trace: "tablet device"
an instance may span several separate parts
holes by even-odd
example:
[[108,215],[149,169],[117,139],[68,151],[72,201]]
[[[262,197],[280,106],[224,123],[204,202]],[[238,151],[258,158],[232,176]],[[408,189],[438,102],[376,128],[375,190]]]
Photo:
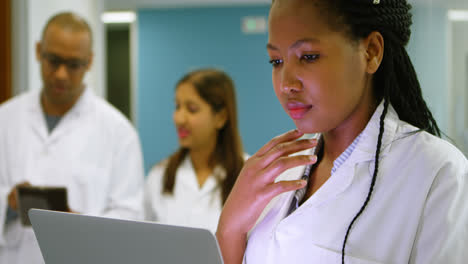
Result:
[[31,209],[29,213],[33,229],[45,262],[49,264],[104,264],[108,263],[117,264],[145,264],[149,263],[166,264],[223,264],[219,247],[214,235],[208,230],[204,229],[167,225],[150,222],[123,220],[36,209]]
[[64,187],[54,187],[32,186],[17,186],[17,197],[18,211],[21,221],[24,226],[31,226],[30,220],[28,214],[29,209],[33,208],[53,210],[60,211],[68,211],[67,193],[67,189]]

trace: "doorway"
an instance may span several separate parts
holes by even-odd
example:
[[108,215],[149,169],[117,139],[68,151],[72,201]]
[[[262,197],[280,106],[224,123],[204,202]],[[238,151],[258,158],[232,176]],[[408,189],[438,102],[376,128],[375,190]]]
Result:
[[3,41],[0,41],[0,46],[1,56],[2,60],[0,64],[0,104],[10,98],[12,94],[11,83],[12,76],[11,65],[11,0],[6,0],[4,1],[0,1],[0,37]]
[[467,103],[468,97],[468,21],[451,21],[450,27],[451,29],[451,51],[450,58],[452,62],[451,65],[451,104],[451,112],[450,119],[451,127],[449,136],[454,140],[457,147],[468,157],[468,107]]
[[130,24],[126,23],[120,24],[106,24],[107,52],[106,56],[107,74],[106,78],[107,88],[107,100],[125,115],[128,119],[132,121],[131,108],[132,110],[131,82],[130,73],[131,69],[130,50]]

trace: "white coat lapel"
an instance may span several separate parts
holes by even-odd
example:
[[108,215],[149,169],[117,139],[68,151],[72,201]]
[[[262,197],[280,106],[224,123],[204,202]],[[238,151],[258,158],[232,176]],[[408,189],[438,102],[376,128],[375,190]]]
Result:
[[42,142],[46,141],[48,137],[48,131],[43,111],[40,101],[40,90],[32,93],[28,96],[27,100],[25,100],[28,105],[26,114],[34,134],[38,136]]
[[[371,118],[371,119],[362,133],[360,141],[352,156],[353,156],[352,160],[356,163],[375,160],[375,157],[380,126],[380,117],[382,113],[383,109],[383,103],[381,103]],[[393,107],[389,104],[384,124],[384,133],[382,139],[382,145],[380,153],[380,158],[382,158],[388,154],[391,148],[391,144],[395,138],[399,119],[397,114]]]
[[[323,185],[323,186],[300,207],[296,210],[299,214],[303,207],[318,206],[338,196],[351,186],[352,183],[355,178],[357,166],[361,163],[366,162],[371,162],[372,164],[375,158],[375,154],[379,130],[380,117],[383,110],[383,103],[381,103],[374,113],[370,120],[363,131],[360,139],[353,152],[349,157],[327,181]],[[390,150],[390,146],[394,139],[396,133],[398,116],[392,106],[390,104],[385,120],[385,126],[380,157],[383,158]]]
[[88,88],[84,89],[83,93],[75,104],[62,118],[59,122],[57,126],[50,135],[50,140],[55,141],[60,140],[61,136],[68,135],[75,129],[79,129],[84,126],[80,120],[86,117],[86,112],[91,110],[92,105],[90,92]]

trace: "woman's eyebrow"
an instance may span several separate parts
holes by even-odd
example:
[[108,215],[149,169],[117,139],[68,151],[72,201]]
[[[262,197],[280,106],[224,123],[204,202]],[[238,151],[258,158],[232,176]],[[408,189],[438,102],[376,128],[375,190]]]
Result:
[[[315,38],[305,38],[303,39],[298,40],[293,44],[291,45],[289,49],[295,49],[304,44],[309,43],[320,43],[320,40]],[[278,48],[272,44],[270,43],[269,43],[266,45],[267,49],[274,50],[278,50]]]

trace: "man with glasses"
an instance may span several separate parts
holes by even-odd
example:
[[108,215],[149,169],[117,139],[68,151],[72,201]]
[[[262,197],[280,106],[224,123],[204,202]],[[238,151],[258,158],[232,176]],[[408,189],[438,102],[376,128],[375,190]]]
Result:
[[93,94],[92,90],[83,83],[83,78],[91,66],[93,59],[91,29],[84,19],[72,13],[60,13],[49,20],[43,31],[41,40],[36,47],[36,57],[40,64],[43,85],[39,91],[32,91],[16,97],[0,106],[0,263],[18,264],[44,263],[31,227],[22,225],[18,215],[17,187],[25,185],[40,186],[66,186],[69,211],[100,216],[133,219],[140,219],[142,215],[142,187],[144,175],[141,149],[138,136],[135,130],[125,117],[109,104]]

